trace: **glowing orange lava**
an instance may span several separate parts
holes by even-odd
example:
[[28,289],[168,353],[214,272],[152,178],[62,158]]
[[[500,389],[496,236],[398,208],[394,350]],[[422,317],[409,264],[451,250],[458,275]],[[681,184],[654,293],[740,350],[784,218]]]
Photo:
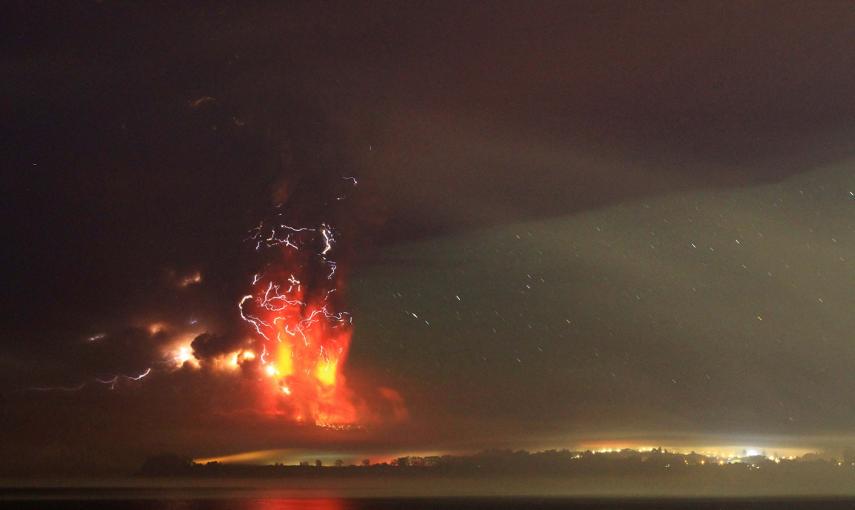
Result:
[[358,418],[352,395],[347,387],[342,369],[346,360],[352,333],[351,314],[339,311],[338,288],[340,275],[336,271],[336,263],[328,258],[333,243],[332,234],[325,225],[315,228],[295,228],[282,225],[264,228],[260,225],[256,232],[257,247],[276,248],[284,260],[279,269],[269,269],[263,274],[256,274],[252,281],[252,292],[239,301],[240,316],[252,326],[261,343],[258,359],[263,376],[270,381],[268,394],[272,412],[285,414],[297,421],[307,421],[317,425],[336,428],[355,424]]

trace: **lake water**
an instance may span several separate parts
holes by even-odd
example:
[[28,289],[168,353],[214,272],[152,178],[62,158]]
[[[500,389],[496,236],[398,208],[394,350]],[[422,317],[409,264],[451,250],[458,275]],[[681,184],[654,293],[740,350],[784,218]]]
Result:
[[371,499],[251,497],[209,497],[202,494],[182,496],[174,493],[159,499],[155,493],[135,494],[131,497],[102,497],[96,494],[81,495],[60,490],[43,492],[36,494],[5,490],[0,496],[0,509],[77,510],[334,510],[558,510],[616,510],[627,509],[636,510],[671,509],[734,510],[741,509],[750,510],[793,509],[802,510],[825,509],[835,510],[842,509],[855,510],[855,499],[606,499],[554,498],[393,498]]

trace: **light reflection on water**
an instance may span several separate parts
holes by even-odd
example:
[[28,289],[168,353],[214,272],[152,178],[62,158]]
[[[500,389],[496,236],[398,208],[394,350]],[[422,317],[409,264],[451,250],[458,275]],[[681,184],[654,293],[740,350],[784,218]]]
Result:
[[185,498],[180,494],[174,494],[163,499],[140,493],[107,496],[103,495],[83,495],[59,491],[51,493],[9,493],[4,491],[0,496],[0,510],[14,509],[63,510],[244,510],[368,510],[373,507],[364,501],[336,498],[254,497],[211,497],[207,495]]
[[391,498],[369,499],[309,498],[274,497],[262,498],[210,498],[192,499],[172,498],[162,499],[150,498],[136,499],[62,498],[34,499],[10,498],[8,493],[0,492],[0,510],[12,509],[21,510],[378,510],[777,510],[784,508],[795,510],[813,510],[819,508],[827,510],[852,510],[855,506],[855,498],[821,498],[699,499],[653,499],[649,498],[633,499],[605,498],[584,499],[572,498],[413,498],[401,499]]
[[281,498],[277,499],[268,499],[243,501],[239,510],[340,510],[352,510],[352,505],[348,505],[346,500],[338,499],[304,499]]
[[60,496],[49,496],[45,499],[39,498],[33,499],[16,497],[9,500],[0,495],[0,509],[4,510],[8,509],[69,510],[234,510],[367,510],[373,506],[362,504],[357,504],[352,500],[333,498],[265,498],[261,499],[249,498],[216,498],[184,499],[178,498],[156,499],[149,498],[135,499],[76,498],[70,499]]

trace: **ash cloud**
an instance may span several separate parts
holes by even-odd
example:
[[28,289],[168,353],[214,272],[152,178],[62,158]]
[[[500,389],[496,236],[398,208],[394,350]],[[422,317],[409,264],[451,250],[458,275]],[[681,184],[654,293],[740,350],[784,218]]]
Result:
[[119,373],[124,374],[138,373],[157,365],[161,364],[162,357],[161,350],[169,342],[171,338],[167,331],[160,331],[152,332],[146,328],[140,327],[128,327],[106,334],[103,338],[93,341],[87,340],[79,343],[79,354],[74,358],[83,361],[76,366],[82,374],[93,373],[101,377]]
[[207,361],[212,359],[235,351],[243,347],[248,347],[247,338],[236,335],[221,334],[205,332],[195,337],[191,343],[193,354],[199,361]]
[[[275,448],[290,439],[246,411],[240,385],[202,370],[172,370],[160,350],[216,331],[192,347],[204,360],[238,341],[228,331],[236,319],[235,301],[259,266],[239,240],[272,207],[300,222],[335,224],[351,256],[356,330],[350,363],[403,391],[416,425],[465,441],[487,435],[517,440],[533,421],[564,434],[568,423],[601,431],[605,422],[629,423],[655,431],[715,423],[721,433],[762,422],[794,435],[853,426],[852,406],[834,396],[855,388],[846,362],[851,360],[851,267],[851,214],[855,49],[850,42],[855,13],[846,3],[765,5],[690,3],[640,5],[634,2],[524,4],[500,1],[489,4],[331,4],[170,7],[113,3],[13,6],[1,60],[8,110],[4,142],[8,247],[2,254],[2,382],[5,443],[41,449],[46,436],[55,452],[98,449],[104,462],[129,444],[182,446],[197,441],[213,452],[234,440],[233,429],[250,430],[240,448],[262,436]],[[697,189],[746,188],[734,196],[712,197],[725,211],[749,206],[739,228],[767,220],[780,195],[803,206],[777,222],[793,231],[765,248],[709,226],[664,246],[657,240],[698,205]],[[30,395],[13,392],[31,384],[66,385],[122,372],[136,375],[149,366],[164,367],[126,391]],[[677,191],[687,205],[640,222],[647,209],[600,209]],[[813,183],[781,179],[838,162],[844,165]],[[752,185],[781,180],[787,189],[754,204]],[[165,268],[204,269],[204,281],[163,278]],[[823,185],[843,191],[842,200],[813,202],[809,191]],[[340,202],[336,191],[346,175],[359,176],[359,192]],[[153,334],[137,319],[139,314],[162,317],[169,327]],[[619,237],[605,240],[600,230],[614,215],[621,226]],[[717,257],[732,249],[757,250],[728,263]],[[686,267],[687,253],[713,257]],[[90,344],[85,339],[102,330],[106,337]],[[57,433],[56,415],[71,425]],[[26,447],[3,458],[23,457]]]

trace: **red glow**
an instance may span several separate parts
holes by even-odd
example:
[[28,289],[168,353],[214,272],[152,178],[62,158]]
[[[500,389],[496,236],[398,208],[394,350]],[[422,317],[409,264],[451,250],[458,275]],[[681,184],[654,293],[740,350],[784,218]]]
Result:
[[[252,294],[243,297],[239,304],[242,317],[251,324],[262,344],[258,349],[261,368],[271,413],[284,414],[297,421],[306,421],[320,426],[335,427],[354,425],[359,421],[352,393],[348,388],[342,369],[347,358],[352,332],[351,315],[339,310],[339,290],[341,274],[335,272],[336,264],[327,258],[332,243],[330,230],[323,225],[316,229],[296,229],[286,226],[284,233],[273,229],[258,232],[267,247],[275,247],[280,253],[281,267],[253,276]],[[302,249],[315,243],[317,250]]]
[[285,498],[265,499],[251,500],[245,505],[250,510],[343,510],[346,506],[342,500],[331,497],[332,498],[314,499],[289,499]]

